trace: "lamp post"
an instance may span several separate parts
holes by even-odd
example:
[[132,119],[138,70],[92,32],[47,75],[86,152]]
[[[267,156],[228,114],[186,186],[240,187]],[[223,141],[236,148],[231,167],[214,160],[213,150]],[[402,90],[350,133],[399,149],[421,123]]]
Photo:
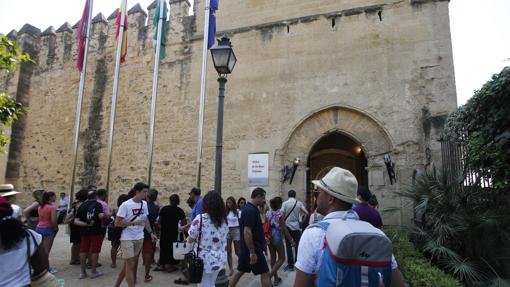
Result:
[[222,168],[222,158],[223,136],[223,126],[224,104],[224,97],[225,85],[227,81],[227,75],[231,73],[235,65],[237,60],[232,48],[231,42],[226,33],[222,38],[218,40],[218,45],[210,49],[214,65],[219,77],[218,78],[219,87],[218,104],[217,129],[216,148],[215,177],[214,190],[221,194]]

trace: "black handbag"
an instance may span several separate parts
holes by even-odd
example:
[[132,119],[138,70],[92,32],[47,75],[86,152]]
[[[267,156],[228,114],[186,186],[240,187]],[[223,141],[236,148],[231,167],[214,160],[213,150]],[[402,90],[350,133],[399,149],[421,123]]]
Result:
[[109,241],[116,242],[120,241],[121,236],[123,229],[122,227],[116,227],[115,228],[114,223],[113,221],[109,223],[107,227],[107,238]]
[[200,220],[199,235],[196,255],[193,250],[185,256],[185,264],[188,271],[188,279],[189,283],[201,283],[204,269],[204,265],[203,261],[199,256],[200,248],[200,244],[202,232],[202,215],[200,215]]

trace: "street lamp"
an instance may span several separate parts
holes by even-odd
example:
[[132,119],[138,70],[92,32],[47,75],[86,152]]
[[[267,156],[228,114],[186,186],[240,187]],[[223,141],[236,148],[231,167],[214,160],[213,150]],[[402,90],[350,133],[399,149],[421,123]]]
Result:
[[230,41],[226,33],[222,38],[218,40],[218,45],[210,49],[213,60],[214,66],[218,74],[219,89],[218,104],[217,130],[216,149],[215,176],[214,190],[221,194],[222,166],[222,153],[223,131],[224,98],[225,85],[227,81],[227,75],[231,73],[235,65],[237,60]]

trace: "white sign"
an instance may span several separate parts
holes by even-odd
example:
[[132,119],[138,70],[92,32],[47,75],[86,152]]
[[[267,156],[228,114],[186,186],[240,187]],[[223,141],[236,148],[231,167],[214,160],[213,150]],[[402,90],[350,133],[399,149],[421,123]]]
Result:
[[248,186],[252,187],[257,186],[269,186],[269,171],[268,167],[269,161],[269,157],[268,153],[258,153],[254,154],[248,154]]

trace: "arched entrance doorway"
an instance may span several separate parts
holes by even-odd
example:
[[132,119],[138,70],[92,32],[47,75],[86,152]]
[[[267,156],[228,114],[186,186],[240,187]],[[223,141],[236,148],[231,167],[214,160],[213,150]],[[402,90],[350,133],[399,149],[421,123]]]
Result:
[[312,208],[314,204],[312,180],[319,179],[323,177],[332,167],[337,166],[351,171],[356,177],[360,185],[368,185],[367,159],[361,144],[356,141],[349,136],[339,132],[332,132],[319,139],[313,146],[310,151],[307,162],[307,180],[306,199],[307,207]]
[[296,191],[298,199],[308,203],[310,208],[313,202],[310,198],[313,188],[310,183],[313,179],[318,178],[327,172],[329,167],[335,165],[345,167],[357,175],[359,183],[368,185],[371,190],[380,194],[384,191],[388,196],[381,197],[380,203],[387,199],[386,206],[396,206],[390,196],[396,189],[396,185],[386,185],[385,176],[384,155],[391,153],[393,146],[391,139],[381,124],[372,116],[365,112],[350,107],[332,106],[315,111],[304,117],[296,126],[292,128],[279,153],[281,160],[280,168],[287,166],[292,166],[296,159],[301,159],[300,164],[296,171],[293,182],[283,181],[280,187],[281,192],[284,196],[290,188]]

